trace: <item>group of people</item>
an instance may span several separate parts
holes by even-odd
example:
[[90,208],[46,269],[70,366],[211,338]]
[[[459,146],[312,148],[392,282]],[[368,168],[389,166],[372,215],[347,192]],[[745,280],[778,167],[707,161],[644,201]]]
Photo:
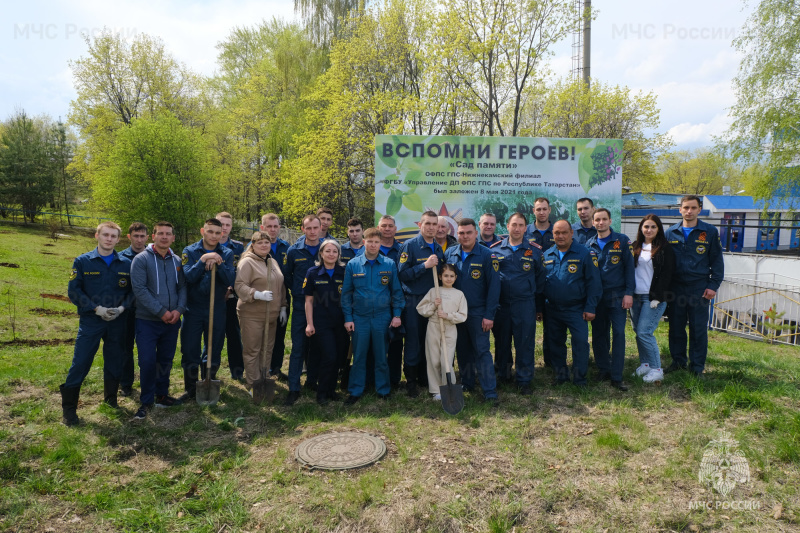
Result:
[[[718,230],[698,219],[703,201],[695,195],[681,199],[682,221],[665,230],[655,214],[642,218],[635,241],[612,230],[611,212],[585,197],[577,201],[578,222],[550,221],[549,199],[535,199],[531,224],[524,213],[515,212],[506,219],[507,237],[496,236],[497,217],[487,212],[477,221],[463,217],[453,237],[447,220],[429,210],[421,215],[418,235],[402,243],[395,239],[397,228],[393,216],[382,216],[377,227],[367,229],[355,217],[347,222],[347,242],[341,244],[329,234],[334,213],[325,207],[302,219],[302,236],[292,245],[278,237],[281,229],[277,214],[266,214],[247,246],[229,237],[234,221],[227,211],[205,221],[199,241],[186,247],[179,258],[170,248],[175,238],[172,223],[156,222],[149,245],[147,227],[138,221],[128,228],[129,249],[116,253],[122,229],[112,221],[99,224],[96,234],[97,248],[75,259],[67,293],[81,315],[73,360],[61,392],[64,423],[76,425],[79,391],[103,340],[104,403],[117,408],[117,395],[132,395],[135,344],[137,348],[141,391],[136,419],[144,419],[152,406],[169,408],[195,397],[197,380],[216,376],[225,342],[232,379],[243,381],[249,391],[260,378],[289,381],[284,405],[291,406],[300,398],[302,374],[321,405],[340,399],[337,384],[350,393],[344,403],[355,404],[372,385],[380,398],[387,398],[405,373],[407,396],[417,397],[422,386],[436,399],[457,359],[462,389],[470,393],[480,386],[485,402],[498,403],[497,381],[515,383],[522,395],[532,394],[537,320],[544,324],[543,361],[554,372],[555,382],[587,386],[589,355],[588,327],[592,322],[592,346],[599,380],[608,380],[617,389],[628,390],[623,380],[626,318],[630,309],[641,364],[634,373],[646,382],[660,382],[666,372],[688,368],[702,378],[706,358],[708,307],[724,276]],[[663,369],[654,332],[668,306],[671,365]],[[169,395],[170,376],[179,334],[185,393],[178,399]],[[283,373],[285,337],[291,313],[289,375]],[[572,368],[567,367],[567,331],[571,335]],[[495,338],[495,358],[490,351],[490,334]],[[213,314],[212,346],[207,343]]]

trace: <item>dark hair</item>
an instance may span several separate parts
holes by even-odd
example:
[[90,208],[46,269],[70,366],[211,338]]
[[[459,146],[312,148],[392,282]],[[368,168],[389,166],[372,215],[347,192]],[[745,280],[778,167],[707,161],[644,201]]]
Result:
[[373,228],[368,228],[364,233],[364,240],[375,238],[381,239],[381,233],[379,229],[378,228],[372,227]]
[[363,229],[363,224],[361,220],[358,218],[356,218],[355,217],[348,220],[346,225],[349,227],[354,226],[361,226]]
[[612,218],[610,211],[606,208],[601,207],[596,209],[592,217],[593,218],[599,213],[604,212],[607,214],[609,219],[611,220]]
[[457,267],[453,264],[447,263],[443,263],[439,271],[439,278],[441,279],[444,272],[448,270],[451,271],[458,277],[458,272]]
[[475,219],[467,218],[462,218],[458,223],[459,227],[463,226],[472,225],[477,231],[477,226],[474,220]]
[[545,197],[539,197],[534,200],[534,205],[539,202],[546,202],[549,208],[550,204],[549,199],[548,199]]
[[589,202],[591,207],[594,207],[594,204],[592,199],[587,197],[582,197],[584,198],[581,198],[576,201],[576,205],[583,202]]
[[702,208],[703,204],[701,197],[697,195],[684,195],[680,200],[680,204],[678,205],[682,206],[684,202],[691,201],[697,201],[700,208]]
[[133,232],[143,231],[147,234],[147,227],[144,223],[140,222],[134,222],[129,226],[128,230],[128,234],[135,233]]
[[162,220],[154,224],[154,231],[155,233],[155,228],[162,227],[168,227],[174,230],[174,226],[171,222],[165,221]]
[[651,220],[657,225],[657,233],[653,240],[651,247],[651,257],[654,257],[661,248],[667,246],[668,244],[664,231],[662,222],[659,217],[653,214],[648,214],[642,218],[639,224],[636,239],[633,244],[634,265],[638,267],[638,260],[642,249],[642,245],[646,242],[642,229],[643,225],[646,221]]
[[315,219],[319,221],[318,215],[314,214],[310,214],[305,216],[302,220],[301,228],[302,227],[304,228],[307,221]]
[[321,207],[317,209],[316,214],[318,216],[321,214],[325,213],[331,215],[331,217],[333,217],[333,213],[331,209],[326,207]]
[[426,210],[428,211],[423,212],[420,218],[421,219],[425,217],[435,217],[438,221],[438,216],[435,212],[431,210]]
[[216,218],[210,218],[206,220],[204,224],[207,225],[214,225],[219,227],[223,227],[221,221]]
[[528,221],[526,217],[523,213],[517,211],[513,213],[508,217],[507,224],[510,224],[510,221],[515,217],[521,217],[524,221],[527,226],[528,222]]

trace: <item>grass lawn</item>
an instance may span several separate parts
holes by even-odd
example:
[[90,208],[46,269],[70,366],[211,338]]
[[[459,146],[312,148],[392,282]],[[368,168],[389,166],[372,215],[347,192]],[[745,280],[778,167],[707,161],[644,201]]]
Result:
[[[660,388],[627,377],[632,389],[626,393],[592,382],[587,390],[550,386],[552,374],[538,366],[533,397],[522,397],[511,388],[500,388],[501,405],[495,409],[483,405],[479,394],[467,396],[466,408],[456,417],[447,416],[438,404],[423,397],[412,400],[400,391],[384,402],[372,396],[348,409],[339,401],[322,408],[306,393],[294,407],[253,406],[243,386],[225,379],[219,405],[203,408],[193,404],[169,410],[153,410],[144,422],[132,423],[138,397],[121,399],[119,411],[102,405],[102,359],[98,357],[84,385],[78,412],[84,423],[75,429],[62,426],[58,385],[63,382],[71,360],[78,319],[71,304],[54,298],[65,295],[73,257],[94,247],[93,239],[78,234],[53,242],[44,229],[0,224],[0,413],[0,531],[229,531],[490,531],[800,531],[800,353],[796,348],[764,344],[711,332],[707,380],[701,382],[684,372],[669,376]],[[343,472],[305,471],[294,459],[294,448],[306,438],[332,430],[366,431],[384,438],[389,452],[379,464],[362,470]],[[723,498],[697,480],[705,446],[723,430],[730,432],[749,463],[750,479]],[[638,364],[632,332],[628,341],[626,375],[631,374]],[[718,502],[757,502],[758,509],[715,507]],[[171,389],[177,395],[183,386],[177,354]],[[662,353],[666,353],[666,326],[657,331]],[[541,366],[540,331],[536,357]]]

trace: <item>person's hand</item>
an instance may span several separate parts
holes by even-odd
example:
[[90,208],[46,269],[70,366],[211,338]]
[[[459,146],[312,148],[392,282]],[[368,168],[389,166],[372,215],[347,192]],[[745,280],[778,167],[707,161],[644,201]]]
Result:
[[703,298],[710,300],[714,298],[716,295],[716,291],[709,289],[705,289],[703,296]]
[[448,316],[448,314],[440,309],[439,309],[437,313],[437,315],[439,318],[446,319]]
[[397,328],[401,326],[401,319],[398,317],[393,317],[392,322],[391,320],[390,326],[393,328]]
[[483,332],[487,332],[491,330],[493,326],[494,321],[493,320],[485,319],[485,317],[482,321],[482,328]]
[[95,314],[101,318],[105,319],[103,320],[108,320],[107,316],[109,312],[109,309],[105,307],[99,306],[98,305],[95,309]]
[[226,292],[225,297],[226,300],[232,298],[236,297],[235,296],[233,287],[228,287]]
[[172,313],[172,318],[170,322],[170,324],[175,324],[179,322],[181,317],[181,313],[177,310],[173,310]]
[[434,302],[437,307],[440,306],[441,306],[442,302],[441,298],[436,298],[434,301]]
[[282,327],[286,326],[288,319],[287,307],[281,307],[279,314],[279,322],[281,327]]
[[173,311],[167,311],[162,315],[161,320],[166,324],[172,324],[173,315]]
[[273,300],[273,292],[271,291],[256,291],[253,295],[254,299],[269,302]]
[[[354,322],[345,322],[344,326],[345,326],[346,331],[350,332],[354,332]],[[395,320],[391,321],[394,322],[394,321]]]
[[204,263],[206,270],[210,270],[214,264],[221,265],[223,261],[221,256],[215,252],[212,252],[202,255],[199,260]]
[[631,309],[633,305],[633,300],[632,296],[628,295],[623,296],[622,304],[622,308],[625,310]]
[[312,324],[308,324],[305,329],[305,333],[307,337],[312,337],[315,333],[315,329],[313,325]]
[[428,257],[424,264],[426,269],[429,269],[438,265],[439,264],[439,260],[437,255],[433,254]]
[[656,309],[661,302],[657,300],[651,300],[649,304],[649,305],[651,309]]
[[596,315],[593,313],[584,312],[583,315],[583,319],[588,322],[591,321],[592,321],[595,319]]

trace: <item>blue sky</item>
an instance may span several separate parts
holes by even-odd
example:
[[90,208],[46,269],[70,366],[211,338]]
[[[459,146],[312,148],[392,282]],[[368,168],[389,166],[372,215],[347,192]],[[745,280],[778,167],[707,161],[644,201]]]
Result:
[[[75,96],[68,61],[85,55],[86,47],[79,34],[97,32],[106,26],[129,36],[141,32],[160,37],[174,56],[197,72],[211,75],[215,70],[216,44],[226,38],[234,26],[247,26],[274,17],[294,19],[293,2],[228,0],[154,2],[150,1],[108,3],[95,0],[60,1],[50,2],[19,2],[4,7],[4,21],[0,25],[0,59],[3,75],[0,79],[0,119],[5,119],[20,107],[32,115],[43,113],[66,119],[69,103]],[[595,1],[593,5],[599,14],[592,27],[592,76],[607,82],[623,85],[635,91],[655,92],[661,111],[661,131],[669,131],[678,148],[691,148],[710,144],[712,135],[721,134],[730,122],[726,111],[735,101],[731,80],[736,74],[740,58],[730,44],[753,8],[734,1],[726,8],[724,4],[683,0],[664,2]],[[571,67],[571,40],[558,47],[550,65],[556,75],[568,75]]]

